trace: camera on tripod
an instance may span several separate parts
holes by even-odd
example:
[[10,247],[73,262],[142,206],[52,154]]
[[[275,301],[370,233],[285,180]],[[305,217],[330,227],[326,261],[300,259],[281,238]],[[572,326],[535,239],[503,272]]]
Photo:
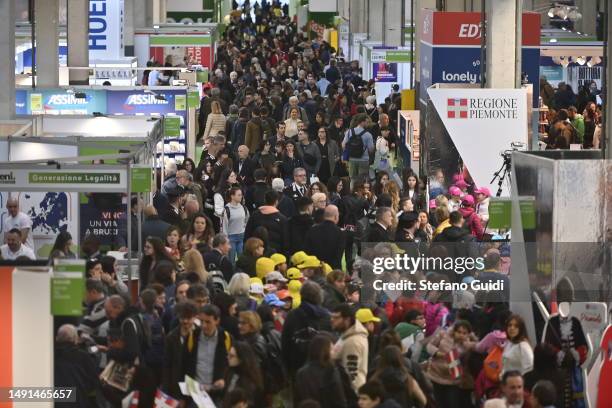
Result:
[[501,196],[504,182],[506,178],[510,181],[511,165],[511,156],[514,151],[523,151],[527,149],[527,144],[520,142],[511,142],[510,145],[511,148],[500,152],[500,156],[504,159],[502,165],[498,171],[494,173],[494,176],[490,183],[491,185],[498,179],[498,189],[496,194],[497,198]]

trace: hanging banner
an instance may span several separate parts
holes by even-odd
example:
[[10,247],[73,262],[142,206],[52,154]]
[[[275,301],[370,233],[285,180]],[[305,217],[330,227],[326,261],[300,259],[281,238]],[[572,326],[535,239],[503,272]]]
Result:
[[124,0],[89,0],[89,60],[109,60],[124,58],[123,26],[124,28]]
[[[419,94],[422,103],[426,103],[427,93],[427,88],[436,83],[480,83],[481,59],[481,12],[439,12],[424,8],[421,13],[421,45],[419,57],[421,61],[420,90]],[[522,67],[521,71],[527,76],[527,82],[533,85],[533,105],[537,108],[539,93],[540,39],[540,13],[523,13],[522,24],[522,53],[521,57]]]
[[126,204],[122,202],[122,197],[118,194],[93,193],[86,196],[86,202],[80,204],[80,232],[81,242],[86,237],[91,235],[95,237],[105,249],[112,249],[117,250],[123,247],[127,247],[127,225],[125,216],[127,208]]
[[378,62],[373,64],[373,76],[376,82],[386,82],[395,83],[398,81],[397,70],[397,64],[395,63]]
[[33,92],[29,94],[29,110],[25,107],[28,114],[39,115],[39,114],[76,115],[90,115],[96,112],[105,113],[106,109],[106,92],[101,90],[95,90],[89,89],[83,90],[85,96],[80,98],[73,92],[69,92],[65,89],[47,89],[39,92]]
[[176,138],[180,137],[180,117],[170,117],[164,117],[164,136],[167,137]]
[[[154,91],[159,95],[163,96],[165,99],[158,99],[153,93],[147,93],[143,90],[130,90],[128,91],[113,91],[108,93],[106,101],[107,105],[107,113],[112,114],[117,114],[117,113],[129,115],[142,114],[163,114],[176,113],[185,117],[186,110],[177,111],[176,96],[186,96],[186,90],[160,90]],[[179,102],[177,107],[182,107],[183,103]]]
[[131,191],[134,193],[143,193],[151,191],[151,185],[153,178],[152,168],[148,166],[135,165],[131,170]]
[[68,185],[70,191],[79,192],[126,192],[127,188],[126,175],[126,169],[119,168],[109,169],[74,168],[56,170],[49,169],[39,170],[11,169],[4,165],[0,170],[0,191],[56,192],[65,192]]
[[[527,92],[523,89],[429,88],[428,94],[460,156],[478,187],[487,187],[492,191],[497,191],[497,184],[490,184],[491,180],[503,161],[499,153],[511,149],[511,143],[519,143],[527,144],[528,133],[527,124]],[[508,196],[507,186],[503,186],[502,196]]]
[[51,279],[51,314],[54,316],[81,316],[83,312],[82,304],[85,292],[85,260],[72,260],[56,259],[53,271],[53,275]]

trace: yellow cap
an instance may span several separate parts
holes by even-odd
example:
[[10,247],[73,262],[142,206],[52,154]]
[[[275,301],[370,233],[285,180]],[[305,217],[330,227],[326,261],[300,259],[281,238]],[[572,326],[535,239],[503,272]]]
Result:
[[259,257],[256,262],[256,273],[257,277],[263,280],[268,273],[274,271],[275,265],[274,261],[267,257]]
[[382,320],[379,318],[374,316],[372,312],[369,308],[361,308],[363,309],[359,309],[356,313],[356,319],[363,324],[370,322],[379,322]]
[[304,278],[301,272],[298,268],[292,267],[287,270],[286,275],[288,279],[293,280]]
[[261,284],[263,286],[263,280],[257,277],[251,277],[250,280],[250,284]]
[[294,266],[299,264],[303,262],[303,261],[308,255],[303,251],[298,251],[291,256],[290,260],[292,264]]
[[323,271],[325,275],[329,274],[333,269],[329,264],[324,262],[323,265]]
[[270,255],[270,260],[271,258],[274,262],[275,267],[276,266],[280,264],[286,263],[286,258],[284,255],[277,253]]
[[315,256],[309,256],[305,258],[303,262],[296,266],[300,269],[321,267],[321,261]]

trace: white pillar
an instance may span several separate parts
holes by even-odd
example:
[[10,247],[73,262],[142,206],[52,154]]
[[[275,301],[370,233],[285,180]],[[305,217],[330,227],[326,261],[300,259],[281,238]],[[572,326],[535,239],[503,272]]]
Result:
[[517,88],[520,84],[520,72],[521,26],[520,22],[521,10],[517,5],[522,0],[496,0],[486,2],[487,23],[486,34],[486,83],[488,88]]
[[[67,63],[69,67],[89,67],[89,42],[88,38],[89,32],[89,0],[67,0],[67,34],[68,52]],[[69,83],[72,85],[87,85],[89,82],[89,72],[86,70],[75,70],[69,70]]]
[[351,33],[367,33],[367,19],[368,17],[367,0],[346,0],[349,4],[349,24]]
[[51,88],[59,86],[58,20],[59,8],[58,0],[35,1],[35,15],[36,25],[35,29],[36,41],[36,66],[37,86]]
[[15,32],[15,13],[13,0],[0,0],[0,81],[3,85],[0,89],[0,120],[14,119],[15,114],[15,40],[14,36]]
[[384,0],[383,4],[384,8],[384,22],[383,41],[386,46],[402,46],[403,26],[403,16],[402,9],[404,0]]
[[368,7],[367,25],[369,36],[369,40],[374,41],[383,41],[383,30],[384,22],[383,5],[383,1],[379,0],[365,0]]

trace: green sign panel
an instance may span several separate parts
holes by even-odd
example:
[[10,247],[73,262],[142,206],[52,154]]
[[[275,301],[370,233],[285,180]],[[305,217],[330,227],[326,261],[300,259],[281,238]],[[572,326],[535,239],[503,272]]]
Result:
[[200,83],[204,83],[208,82],[208,70],[202,70],[200,71],[196,71],[196,81]]
[[184,47],[195,46],[207,46],[211,44],[211,39],[210,35],[152,35],[150,38],[150,46],[154,47],[165,46],[180,46]]
[[[493,229],[511,229],[512,207],[512,202],[507,199],[500,199],[494,200],[492,199],[489,204],[489,221],[487,227]],[[535,200],[531,199],[521,199],[519,203],[521,215],[522,226],[524,230],[535,229],[536,225]]]
[[82,303],[85,291],[85,260],[57,260],[53,270],[53,276],[51,279],[51,312],[53,316],[81,316],[83,311],[82,307]]
[[165,137],[179,137],[180,135],[180,117],[165,117],[164,124],[164,133]]
[[391,63],[408,63],[412,62],[412,51],[406,50],[392,50],[386,52],[386,62]]
[[187,104],[188,108],[198,108],[200,105],[200,101],[199,92],[197,91],[189,91],[187,94]]
[[32,184],[120,184],[121,177],[120,173],[84,173],[62,172],[28,172],[28,181]]
[[131,192],[142,193],[149,192],[151,191],[152,173],[152,169],[149,167],[133,167],[131,170]]
[[187,108],[187,99],[186,95],[176,95],[175,98],[175,111],[185,111]]

